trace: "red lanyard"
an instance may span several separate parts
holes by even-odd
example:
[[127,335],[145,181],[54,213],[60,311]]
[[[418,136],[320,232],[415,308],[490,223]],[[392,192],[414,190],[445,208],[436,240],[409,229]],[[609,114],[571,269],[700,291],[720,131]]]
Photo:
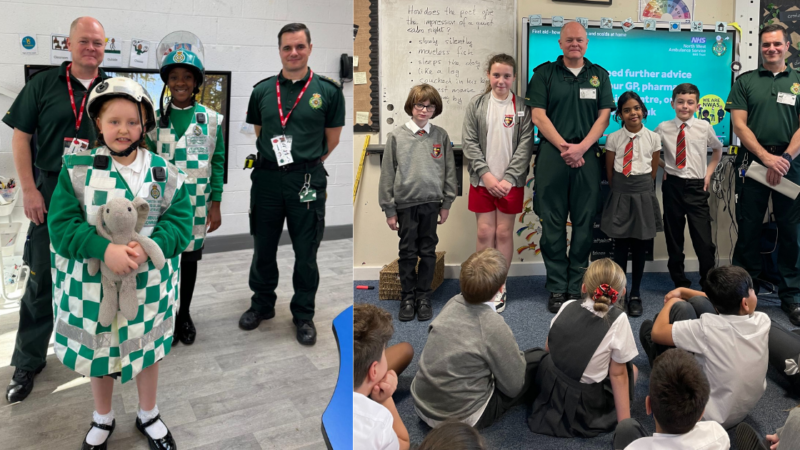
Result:
[[309,78],[302,90],[300,92],[296,100],[294,105],[285,118],[283,113],[282,106],[280,88],[280,76],[276,80],[276,84],[277,98],[279,110],[279,116],[282,128],[285,135],[285,129],[289,119],[293,111],[301,99],[313,78],[313,71],[309,68]]
[[66,75],[71,106],[74,114],[76,118],[76,136],[79,131],[82,120],[82,118],[87,97],[89,96],[89,92],[94,81],[94,79],[91,80],[82,101],[79,114],[76,108],[73,90],[70,79],[70,70],[72,63],[70,63],[66,68]]

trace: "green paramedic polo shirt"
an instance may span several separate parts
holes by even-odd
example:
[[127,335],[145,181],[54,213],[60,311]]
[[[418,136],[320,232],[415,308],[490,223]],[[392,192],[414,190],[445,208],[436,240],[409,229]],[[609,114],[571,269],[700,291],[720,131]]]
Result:
[[[292,138],[292,155],[294,162],[306,162],[315,160],[325,155],[328,151],[325,135],[325,129],[343,127],[345,123],[345,100],[339,83],[318,73],[314,73],[310,84],[289,118],[285,133]],[[261,133],[256,142],[260,156],[271,162],[276,162],[275,154],[272,148],[271,138],[283,133],[279,116],[276,92],[276,79],[280,82],[281,98],[284,117],[286,117],[309,78],[311,69],[301,81],[293,82],[285,78],[281,74],[264,79],[255,85],[249,101],[246,123],[262,126]]]
[[[747,126],[754,134],[761,145],[787,145],[798,128],[800,112],[800,73],[788,67],[782,72],[775,75],[761,65],[757,70],[745,72],[738,77],[727,99],[725,109],[729,111],[734,110],[744,110],[748,112]],[[794,104],[786,104],[777,102],[779,93],[783,93],[794,98]]]
[[[76,118],[72,110],[66,78],[66,67],[69,63],[65,62],[59,67],[36,73],[23,88],[3,118],[3,122],[12,127],[29,134],[37,134],[37,151],[34,163],[39,169],[51,172],[60,172],[64,150],[64,138],[76,138],[88,140],[90,149],[94,146],[96,137],[93,125],[85,111],[77,137],[75,131]],[[80,108],[87,91],[83,84],[71,74],[71,81],[76,109]],[[109,78],[100,68],[98,78],[103,79]],[[101,80],[96,79],[90,87],[94,88]]]
[[[614,111],[616,107],[607,71],[599,65],[592,63],[584,57],[584,66],[576,77],[563,63],[563,56],[559,56],[556,62],[546,62],[536,67],[526,90],[526,104],[532,108],[545,109],[547,116],[561,136],[568,141],[580,140],[586,137],[599,116],[599,110],[606,109]],[[593,92],[595,98],[581,98],[582,90],[584,97],[591,97]],[[539,135],[541,140],[546,140],[540,130]]]

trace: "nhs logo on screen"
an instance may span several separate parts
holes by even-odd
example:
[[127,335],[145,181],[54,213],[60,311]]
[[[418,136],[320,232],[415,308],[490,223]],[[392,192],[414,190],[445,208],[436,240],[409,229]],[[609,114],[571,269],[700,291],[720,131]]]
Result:
[[691,43],[695,44],[696,43],[705,44],[706,42],[706,38],[704,37],[692,37],[691,39]]

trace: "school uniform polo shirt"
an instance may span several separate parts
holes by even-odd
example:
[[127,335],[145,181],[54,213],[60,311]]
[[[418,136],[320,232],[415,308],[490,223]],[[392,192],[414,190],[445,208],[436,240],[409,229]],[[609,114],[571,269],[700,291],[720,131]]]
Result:
[[606,150],[615,152],[614,169],[616,172],[623,173],[623,164],[625,153],[625,149],[631,138],[634,138],[633,145],[633,158],[631,162],[631,171],[630,175],[640,175],[652,173],[652,154],[660,151],[662,147],[660,136],[654,132],[644,127],[637,133],[631,133],[624,125],[621,129],[614,132],[609,135],[606,141]]
[[[34,165],[39,169],[51,172],[60,172],[64,150],[64,138],[72,138],[85,139],[89,141],[89,147],[93,149],[96,138],[93,122],[84,111],[80,128],[76,134],[76,118],[71,105],[66,77],[66,67],[69,63],[64,61],[61,66],[36,73],[23,88],[2,120],[9,126],[29,134],[37,134],[37,150]],[[87,90],[81,82],[70,73],[76,110],[80,107]],[[98,77],[90,87],[94,88],[103,79],[109,78],[100,68]]]
[[399,450],[399,441],[393,427],[393,417],[390,411],[382,405],[363,395],[354,391],[353,396],[353,449]]
[[[563,63],[563,56],[559,56],[556,62],[547,62],[535,68],[526,92],[526,105],[535,108],[545,109],[547,115],[562,138],[568,141],[582,140],[588,134],[598,117],[600,109],[609,109],[613,112],[616,108],[607,70],[584,58],[584,66],[576,77]],[[544,135],[539,131],[539,138],[545,140]]]
[[672,337],[677,348],[694,353],[698,362],[704,370],[710,384],[710,395],[703,419],[717,422],[727,429],[741,422],[762,396],[766,388],[766,375],[768,367],[768,337],[771,323],[766,313],[756,312],[751,315],[740,316],[732,315],[702,314],[698,319],[674,322],[672,329]]
[[[346,104],[340,85],[336,81],[314,72],[311,82],[289,118],[285,131],[285,135],[293,137],[291,151],[294,162],[309,162],[320,158],[328,152],[324,129],[343,127],[345,123]],[[284,133],[282,128],[278,109],[276,80],[280,83],[281,99],[284,118],[289,114],[311,74],[310,68],[305,77],[295,82],[283,77],[282,73],[263,80],[255,85],[249,101],[246,123],[262,126],[261,132],[257,139],[256,144],[260,156],[271,162],[277,162],[271,143],[273,137]]]
[[730,450],[730,440],[726,431],[717,422],[698,422],[693,429],[684,434],[677,434],[655,433],[650,437],[646,437],[638,439],[626,446],[624,450]]
[[655,131],[660,136],[663,146],[666,172],[671,176],[687,179],[705,179],[707,167],[707,149],[721,150],[723,145],[716,136],[714,129],[709,123],[692,117],[687,121],[684,130],[686,161],[686,166],[679,170],[676,165],[677,139],[680,127],[684,122],[677,118],[660,123]]
[[[746,72],[738,77],[728,97],[725,109],[729,111],[736,110],[744,110],[748,112],[747,125],[762,146],[773,145],[788,145],[793,135],[798,130],[800,111],[800,73],[787,66],[785,70],[775,75],[761,65],[757,70]],[[794,103],[790,104],[778,103],[780,93],[783,99],[794,96]]]

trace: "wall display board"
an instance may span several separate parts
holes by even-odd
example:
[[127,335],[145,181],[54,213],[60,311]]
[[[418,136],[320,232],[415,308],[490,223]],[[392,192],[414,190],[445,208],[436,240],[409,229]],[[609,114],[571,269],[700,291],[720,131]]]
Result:
[[443,114],[431,122],[444,128],[454,143],[460,144],[463,115],[470,99],[486,89],[486,64],[491,55],[501,53],[516,54],[516,2],[512,0],[433,1],[429,0],[381,0],[379,7],[380,40],[381,142],[393,128],[408,121],[409,117],[403,109],[410,88],[421,83],[428,83],[438,90],[443,100]]
[[[231,71],[206,71],[204,81],[200,88],[200,92],[196,97],[197,101],[224,115],[222,126],[225,146],[225,162],[224,183],[228,182],[229,148],[231,88]],[[138,82],[145,88],[158,109],[160,97],[164,84],[157,70],[153,69],[113,68],[102,68],[109,77],[128,77]],[[25,65],[25,78],[26,82],[37,73],[55,66],[32,65]],[[170,92],[167,88],[166,95]]]

